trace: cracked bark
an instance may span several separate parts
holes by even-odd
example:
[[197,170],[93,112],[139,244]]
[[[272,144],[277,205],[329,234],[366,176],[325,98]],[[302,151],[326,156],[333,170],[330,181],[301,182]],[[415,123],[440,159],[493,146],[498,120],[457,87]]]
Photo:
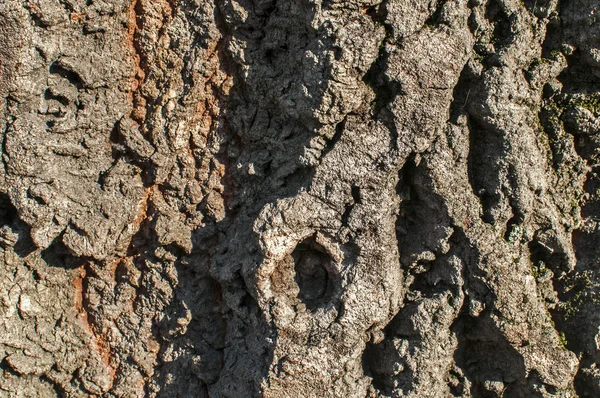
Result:
[[284,396],[403,397],[445,396],[468,397],[592,397],[600,394],[598,230],[598,149],[600,145],[600,9],[594,0],[439,0],[304,0],[164,0],[43,0],[23,2],[10,0],[0,4],[0,122],[2,161],[0,172],[0,396],[211,397]]

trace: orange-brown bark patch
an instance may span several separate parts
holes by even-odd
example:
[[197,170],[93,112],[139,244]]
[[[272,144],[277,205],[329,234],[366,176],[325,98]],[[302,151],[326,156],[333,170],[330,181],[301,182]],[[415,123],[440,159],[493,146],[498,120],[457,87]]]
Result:
[[99,355],[105,367],[108,371],[110,380],[111,380],[109,389],[112,388],[116,375],[116,367],[112,365],[113,360],[113,356],[110,348],[110,344],[102,333],[98,333],[97,329],[90,321],[85,305],[85,289],[87,274],[85,266],[76,269],[72,283],[74,290],[74,305],[77,319],[81,321],[85,328],[90,333],[91,339],[91,345]]

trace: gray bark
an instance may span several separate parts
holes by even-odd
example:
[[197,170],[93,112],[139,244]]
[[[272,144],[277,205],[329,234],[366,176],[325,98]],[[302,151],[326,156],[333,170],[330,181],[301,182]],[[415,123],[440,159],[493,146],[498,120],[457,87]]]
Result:
[[0,397],[595,397],[600,396],[600,175],[600,2],[591,0],[7,0],[0,3]]

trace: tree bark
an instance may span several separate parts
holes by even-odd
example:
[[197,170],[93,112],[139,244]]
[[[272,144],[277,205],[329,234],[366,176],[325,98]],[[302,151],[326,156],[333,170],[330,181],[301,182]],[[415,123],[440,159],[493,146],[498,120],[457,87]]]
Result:
[[0,11],[0,397],[593,397],[600,396],[600,19],[598,0],[167,0],[5,0]]

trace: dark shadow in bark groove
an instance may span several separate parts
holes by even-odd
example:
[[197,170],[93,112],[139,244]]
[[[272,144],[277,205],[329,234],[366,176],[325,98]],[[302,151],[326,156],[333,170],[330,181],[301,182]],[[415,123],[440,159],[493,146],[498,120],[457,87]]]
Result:
[[18,214],[16,208],[12,204],[8,195],[4,194],[0,194],[0,226],[10,226],[17,217],[18,219]]
[[208,274],[209,256],[201,251],[188,256],[182,256],[175,264],[178,281],[170,304],[164,311],[163,320],[156,325],[156,334],[161,338],[162,346],[159,356],[169,357],[168,350],[175,349],[180,351],[180,355],[173,361],[164,362],[158,367],[156,376],[161,387],[160,396],[187,396],[192,393],[196,397],[208,397],[208,386],[216,381],[223,366],[224,358],[226,324],[223,314],[221,285]]
[[475,81],[469,65],[466,65],[461,72],[457,83],[453,90],[453,99],[450,106],[450,116],[449,121],[454,124],[458,124],[460,116],[468,116],[466,111],[468,102],[471,96],[471,90],[475,90]]
[[476,398],[491,398],[499,396],[522,397],[542,397],[543,395],[535,392],[532,388],[534,384],[541,384],[532,373],[527,377],[525,365],[521,354],[513,348],[489,317],[489,313],[485,311],[477,317],[473,317],[468,314],[468,304],[466,300],[463,311],[456,320],[452,328],[459,340],[459,344],[454,356],[455,363],[460,368],[471,385],[471,395]]
[[482,221],[492,224],[496,218],[496,208],[502,199],[500,191],[499,160],[503,154],[503,138],[498,134],[482,125],[469,113],[477,99],[477,92],[478,88],[476,82],[479,77],[474,75],[470,65],[466,65],[461,72],[458,82],[453,91],[453,100],[450,107],[450,123],[458,124],[461,117],[466,117],[469,134],[468,177],[473,191],[479,198],[483,208]]
[[84,83],[81,77],[75,72],[66,67],[59,61],[56,61],[50,65],[49,71],[51,74],[55,74],[60,76],[69,81],[69,83],[76,87],[78,90],[84,88]]
[[377,58],[363,78],[364,83],[365,83],[374,90],[375,98],[372,104],[372,113],[375,119],[381,121],[389,130],[393,138],[393,144],[396,150],[397,144],[398,130],[394,118],[394,116],[389,107],[398,95],[402,94],[402,87],[400,83],[396,81],[392,81],[387,78],[385,73],[389,56],[386,51],[384,42],[381,47]]
[[399,180],[396,190],[401,200],[399,210],[399,215],[396,221],[396,232],[401,266],[406,269],[415,267],[420,258],[427,252],[439,254],[441,242],[449,237],[446,228],[451,225],[444,200],[432,191],[431,181],[429,179],[427,167],[424,162],[416,165],[416,155],[410,155],[399,173]]
[[[465,294],[463,303],[458,315],[450,328],[458,340],[458,344],[454,354],[454,372],[457,377],[450,387],[453,396],[464,396],[468,389],[473,398],[513,397],[518,398],[541,397],[540,388],[546,388],[548,392],[554,393],[554,387],[543,384],[536,371],[527,372],[522,355],[514,348],[491,318],[491,312],[495,310],[490,305],[477,315],[471,315],[472,300],[488,303],[493,303],[497,300],[486,284],[481,282],[484,277],[479,267],[480,255],[470,244],[468,239],[462,231],[458,231],[453,238],[456,244],[462,244],[462,257],[465,263],[463,270],[464,285],[462,289]],[[524,346],[530,342],[523,342]]]
[[491,224],[495,223],[497,218],[496,210],[502,199],[499,163],[499,159],[503,154],[503,138],[478,123],[471,117],[469,120],[469,142],[468,171],[469,181],[475,194],[479,197],[483,208],[482,221]]
[[12,203],[8,195],[0,193],[0,245],[5,246],[13,246],[13,250],[21,257],[23,258],[33,252],[36,248],[30,234],[31,228],[21,220],[16,209]]
[[[545,390],[551,394],[556,394],[556,388],[543,383],[538,373],[534,369],[528,373],[522,356],[506,338],[503,331],[498,328],[492,318],[493,304],[498,300],[486,284],[481,282],[485,279],[479,264],[481,260],[479,253],[472,249],[464,233],[460,230],[454,244],[461,242],[463,246],[462,257],[465,262],[463,273],[465,298],[462,307],[451,328],[458,340],[458,345],[454,353],[454,361],[456,380],[450,385],[451,393],[455,396],[464,396],[468,389],[474,398],[491,398],[500,396],[522,398],[545,396],[539,391]],[[470,315],[473,299],[486,304],[486,308],[477,315]],[[529,345],[529,341],[523,341],[523,346]],[[496,316],[503,316],[497,312]]]
[[487,2],[485,15],[488,20],[493,23],[494,27],[493,36],[497,47],[506,47],[511,44],[515,39],[515,35],[517,22],[515,14],[510,14],[505,10],[501,1],[494,0]]
[[[443,227],[452,225],[443,199],[430,189],[427,162],[416,164],[414,155],[408,158],[404,166],[399,172],[399,180],[396,190],[401,200],[399,213],[396,224],[396,231],[401,267],[412,279],[410,286],[405,286],[405,292],[419,293],[417,299],[407,299],[404,305],[385,327],[383,341],[377,344],[369,343],[363,353],[362,362],[364,374],[373,378],[373,387],[386,396],[395,396],[394,388],[400,388],[406,394],[418,388],[413,370],[407,364],[423,345],[425,331],[415,328],[419,314],[419,306],[427,299],[447,306],[445,294],[449,292],[451,297],[457,296],[460,288],[452,283],[455,264],[449,259],[461,254],[464,248],[460,237],[454,235],[450,237],[451,245],[450,251],[444,254],[436,250],[439,243],[447,237]],[[428,251],[435,252],[436,257],[433,261],[416,260]],[[409,348],[400,356],[398,344],[407,344]]]
[[51,244],[40,253],[42,258],[49,266],[67,269],[75,269],[83,266],[86,262],[91,260],[90,258],[78,257],[73,255],[63,242],[64,231],[53,240]]

